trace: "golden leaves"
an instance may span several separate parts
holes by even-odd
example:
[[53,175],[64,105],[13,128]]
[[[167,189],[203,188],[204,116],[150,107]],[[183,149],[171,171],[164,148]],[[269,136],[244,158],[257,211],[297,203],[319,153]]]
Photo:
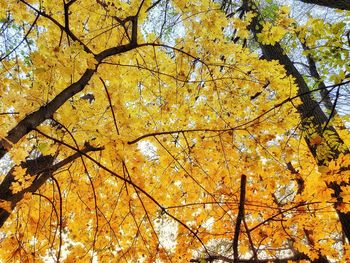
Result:
[[16,166],[14,169],[13,174],[15,181],[11,184],[10,189],[11,190],[13,194],[15,194],[29,187],[34,179],[32,176],[26,173],[26,170],[19,166]]
[[314,134],[310,139],[310,144],[313,146],[317,146],[321,144],[323,140],[321,136],[317,134]]
[[[263,222],[256,230],[251,232],[253,242],[269,249],[269,255],[278,257],[277,251],[286,246],[315,258],[315,248],[305,241],[305,228],[314,241],[323,240],[317,247],[326,251],[334,235],[340,231],[334,223],[334,214],[330,207],[335,200],[325,182],[342,182],[350,179],[350,173],[345,169],[350,163],[349,155],[341,155],[338,160],[333,160],[318,169],[305,142],[301,140],[300,121],[296,109],[301,102],[298,98],[290,100],[298,91],[293,79],[278,62],[259,59],[259,54],[251,51],[256,46],[230,42],[232,30],[237,29],[236,36],[250,41],[248,28],[255,15],[249,11],[241,18],[229,18],[211,1],[169,1],[162,37],[156,24],[156,31],[148,30],[153,18],[144,10],[153,3],[147,0],[141,10],[139,42],[143,45],[132,51],[110,57],[98,66],[92,54],[84,50],[83,42],[95,53],[128,43],[129,22],[123,24],[118,21],[135,14],[141,1],[79,1],[72,4],[68,13],[71,33],[81,41],[72,40],[72,35],[42,16],[35,30],[35,47],[25,62],[3,61],[1,100],[5,108],[14,107],[23,117],[53,99],[69,85],[81,85],[77,81],[87,69],[99,68],[82,92],[70,98],[39,129],[57,140],[53,141],[34,132],[30,133],[13,152],[12,160],[18,165],[29,156],[54,154],[57,162],[76,151],[70,148],[82,149],[85,142],[105,147],[103,151],[81,156],[58,171],[32,196],[26,193],[16,212],[17,221],[9,221],[9,232],[24,233],[19,242],[25,249],[39,258],[49,253],[58,253],[60,236],[66,242],[67,262],[86,261],[93,255],[104,261],[168,260],[189,261],[192,257],[192,250],[203,251],[193,232],[208,246],[223,244],[232,238],[233,227],[237,212],[238,184],[241,173],[247,174],[246,229],[241,231],[247,234],[252,227]],[[263,43],[272,45],[295,33],[294,26],[287,7],[280,7],[274,21],[267,19],[259,38]],[[310,145],[316,147],[319,159],[329,159],[336,150],[343,151],[345,146],[328,130],[320,137],[317,127],[304,125]],[[166,217],[167,212],[179,221],[170,226],[178,230],[171,245],[157,239],[171,224],[167,222],[155,229],[156,222]],[[32,184],[32,179],[23,168],[17,167],[14,171],[15,182],[11,186],[12,193],[19,193]],[[43,7],[51,17],[63,24],[65,12],[61,5],[43,1]],[[240,235],[240,251],[248,253],[252,246],[245,235]],[[343,187],[341,196],[344,202],[349,202],[349,187]],[[5,130],[19,120],[6,117]],[[148,138],[131,145],[127,142],[146,134]],[[317,43],[316,39],[304,32],[307,44]],[[314,20],[309,26],[318,33],[316,26],[325,24]],[[25,222],[26,230],[16,229],[16,222]],[[0,200],[0,208],[10,209],[9,202]],[[339,25],[331,30],[337,35],[343,28]],[[346,71],[335,74],[341,80],[346,75]],[[167,6],[160,2],[158,12]],[[91,100],[83,99],[87,94],[91,94]],[[286,162],[296,167],[289,170]],[[318,230],[311,233],[311,226]],[[21,19],[29,19],[23,14]],[[181,30],[174,29],[178,24]],[[105,87],[98,77],[104,80]]]
[[264,22],[262,26],[263,27],[261,33],[258,34],[259,42],[266,45],[274,45],[281,40],[288,31],[283,28],[283,27],[278,26],[274,26],[270,23],[272,22]]
[[350,186],[344,186],[340,188],[342,189],[342,191],[340,195],[343,200],[342,201],[349,204],[348,205],[350,204]]
[[290,34],[294,32],[295,20],[289,16],[290,11],[290,7],[286,6],[281,6],[278,10],[276,16],[275,21],[266,21],[261,24],[262,28],[261,32],[257,35],[260,43],[268,45],[274,45],[282,40],[282,39],[286,34]]
[[244,17],[243,19],[235,18],[232,19],[233,26],[237,31],[237,37],[244,38],[248,38],[249,34],[248,26],[252,21],[252,19],[257,15],[251,12],[247,12]]
[[340,154],[338,158],[335,160],[331,160],[328,164],[324,166],[320,166],[318,170],[322,174],[322,178],[325,182],[330,183],[335,182],[340,184],[344,182],[348,182],[349,179],[350,181],[350,173],[348,169],[347,168],[349,167],[350,163],[350,155],[348,154]]
[[12,211],[12,204],[11,202],[6,200],[1,200],[0,198],[0,208],[5,210],[9,213],[13,212]]

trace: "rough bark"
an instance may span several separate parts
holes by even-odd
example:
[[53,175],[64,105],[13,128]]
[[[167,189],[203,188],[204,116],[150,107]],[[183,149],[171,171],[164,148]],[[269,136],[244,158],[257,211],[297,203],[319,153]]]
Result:
[[299,1],[310,4],[313,4],[330,8],[345,10],[350,10],[350,0],[299,0]]
[[[309,53],[306,57],[307,58],[310,75],[317,81],[318,85],[318,89],[320,89],[320,93],[322,98],[322,102],[326,108],[329,112],[332,112],[333,108],[333,104],[326,86],[318,72],[315,60],[314,59]],[[306,51],[310,51],[310,49],[303,43],[302,42],[303,49]],[[335,110],[331,116],[330,114],[330,118],[338,114]]]
[[[262,28],[259,21],[260,17],[258,12],[251,1],[245,0],[243,7],[246,11],[252,11],[257,13],[257,16],[253,18],[250,28],[263,53],[264,57],[268,60],[277,60],[286,70],[288,75],[293,76],[298,87],[298,93],[300,96],[302,102],[298,109],[299,112],[304,125],[308,125],[305,121],[311,122],[317,129],[318,134],[322,137],[325,130],[330,131],[336,136],[339,144],[344,144],[343,140],[342,140],[334,127],[329,124],[326,129],[322,128],[328,122],[328,118],[322,110],[320,106],[311,96],[309,92],[309,88],[302,76],[288,56],[287,56],[279,43],[272,45],[265,45],[258,42],[257,34],[261,32]],[[318,145],[312,145],[309,140],[309,135],[306,130],[304,138],[308,145],[310,151],[316,160],[318,165],[322,166],[330,160],[338,158],[340,153],[337,149],[333,149],[329,158],[325,160],[318,159],[316,152]],[[336,203],[335,208],[337,213],[344,233],[348,240],[350,241],[350,213],[344,213],[338,210]],[[336,183],[329,184],[327,186],[334,191],[334,196],[340,204],[342,200],[340,195],[341,191],[340,185]],[[347,151],[342,153],[350,153]],[[320,2],[326,2],[324,1],[317,1]],[[332,1],[325,1],[328,2],[334,2]]]

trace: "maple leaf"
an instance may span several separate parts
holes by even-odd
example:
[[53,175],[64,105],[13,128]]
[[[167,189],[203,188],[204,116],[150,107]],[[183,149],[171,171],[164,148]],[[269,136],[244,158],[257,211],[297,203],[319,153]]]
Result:
[[[328,10],[331,19],[322,18],[312,10],[306,16],[296,16],[294,7],[273,0],[201,1],[102,1],[38,1],[10,0],[0,2],[0,159],[0,171],[3,175],[0,184],[0,225],[2,234],[0,261],[33,262],[46,260],[74,262],[144,262],[233,262],[302,261],[347,261],[350,255],[343,236],[350,240],[349,184],[350,172],[348,117],[344,116],[349,75],[349,13],[343,12],[340,20],[335,12]],[[322,5],[348,10],[347,6],[323,0]]]

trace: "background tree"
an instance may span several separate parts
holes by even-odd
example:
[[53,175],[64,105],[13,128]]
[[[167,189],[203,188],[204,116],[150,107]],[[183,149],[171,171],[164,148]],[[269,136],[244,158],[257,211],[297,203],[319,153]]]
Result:
[[[292,17],[289,7],[270,1],[84,1],[61,1],[0,1],[1,36],[0,153],[4,175],[0,187],[0,221],[2,237],[0,255],[2,259],[23,262],[52,260],[58,262],[113,261],[160,260],[166,262],[195,262],[220,260],[230,262],[283,262],[303,259],[318,262],[349,259],[349,185],[349,140],[345,107],[335,109],[346,93],[349,75],[349,18],[346,12],[340,13],[342,19],[329,21],[309,14],[308,19],[299,20]],[[323,6],[346,9],[347,0],[340,7],[328,1],[318,1]],[[299,61],[293,61],[293,53],[299,53]]]

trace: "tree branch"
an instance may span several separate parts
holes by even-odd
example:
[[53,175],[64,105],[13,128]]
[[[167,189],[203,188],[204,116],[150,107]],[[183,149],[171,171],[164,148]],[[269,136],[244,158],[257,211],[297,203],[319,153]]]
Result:
[[13,128],[9,131],[7,136],[0,140],[0,158],[2,158],[20,139],[31,131],[39,125],[45,120],[51,118],[56,111],[58,109],[70,98],[82,90],[86,86],[93,75],[97,68],[95,69],[87,69],[80,79],[76,82],[70,85],[55,97],[54,99],[44,106],[33,112],[28,115],[23,119]]
[[330,8],[345,10],[350,10],[350,1],[348,0],[299,0],[299,1],[310,4],[313,4]]
[[[326,108],[331,111],[333,107],[333,104],[329,96],[329,91],[325,88],[326,86],[324,82],[321,78],[317,69],[316,62],[312,56],[311,54],[307,53],[306,57],[308,62],[308,65],[306,65],[310,72],[311,77],[313,77],[316,81],[318,83],[318,87],[321,88],[320,93],[322,97],[322,101],[323,101]],[[306,51],[310,51],[310,49],[305,43],[301,43],[304,50]],[[334,117],[331,114],[330,117]]]
[[35,129],[38,133],[51,140],[75,151],[85,157],[91,161],[99,167],[112,175],[116,178],[131,185],[132,186],[152,201],[155,205],[161,209],[161,213],[163,213],[167,215],[171,218],[173,219],[190,232],[198,241],[202,246],[208,255],[209,255],[209,251],[207,249],[205,245],[199,236],[196,231],[195,231],[185,223],[167,211],[166,207],[165,207],[150,194],[145,190],[141,187],[135,183],[129,178],[126,178],[113,171],[106,166],[101,163],[77,148],[70,145],[51,136],[44,133],[37,129]]
[[[259,22],[263,19],[256,6],[253,5],[253,1],[249,0],[244,0],[245,6],[245,10],[254,12],[256,14],[248,28],[253,32],[254,36],[262,51],[264,56],[267,60],[277,60],[286,70],[288,75],[293,76],[298,87],[298,93],[300,96],[302,103],[298,106],[298,110],[305,125],[306,131],[308,126],[307,121],[311,121],[312,125],[316,128],[316,131],[319,136],[323,136],[324,128],[328,123],[328,119],[318,103],[309,95],[300,95],[309,91],[311,91],[300,73],[296,68],[278,41],[275,45],[267,45],[259,42],[258,35],[262,30],[262,26]],[[331,143],[334,145],[344,145],[346,150],[341,152],[337,146],[330,149],[326,159],[319,159],[317,153],[318,144],[315,145],[310,142],[310,138],[311,134],[307,132],[304,137],[310,151],[317,162],[318,166],[322,166],[326,164],[331,160],[337,159],[341,153],[349,153],[349,149],[344,143],[343,139],[339,135],[335,127],[330,125],[325,129],[332,133],[337,140],[337,144]],[[336,210],[344,232],[348,240],[350,240],[350,212],[345,213],[340,211],[335,204]],[[342,199],[340,195],[341,192],[339,184],[334,183],[326,185],[334,191],[334,195],[340,203]],[[329,1],[321,0],[316,2],[318,3],[343,2],[343,0],[339,1]],[[345,3],[350,3],[350,1],[345,1]]]
[[[87,69],[78,81],[70,85],[66,88],[60,93],[51,101],[37,110],[28,115],[17,124],[14,128],[9,131],[7,136],[0,140],[0,158],[2,158],[20,139],[31,131],[39,125],[45,120],[51,118],[56,111],[69,99],[76,94],[84,89],[96,71],[100,63],[104,59],[108,57],[126,52],[138,47],[137,42],[137,35],[134,35],[137,31],[134,27],[137,27],[137,23],[133,21],[133,37],[130,43],[123,45],[110,48],[103,51],[96,55],[95,54],[95,58],[98,63],[94,69]],[[135,17],[134,20],[138,20]]]
[[292,261],[309,260],[311,259],[306,255],[301,253],[293,256],[280,259],[276,258],[262,259],[255,260],[247,259],[240,259],[237,261],[231,258],[225,256],[219,255],[212,255],[204,258],[192,259],[189,261],[196,263],[211,262],[219,260],[224,262],[235,263],[247,263],[251,262],[260,263],[287,263]]
[[220,133],[232,131],[237,130],[244,130],[250,126],[255,124],[261,118],[277,108],[302,96],[310,94],[314,92],[319,91],[323,89],[329,89],[327,88],[333,89],[350,83],[350,80],[342,83],[327,86],[311,90],[309,90],[304,93],[298,94],[292,97],[290,97],[275,105],[258,116],[251,119],[243,123],[233,127],[218,129],[207,129],[203,128],[182,130],[164,131],[155,132],[142,135],[131,141],[128,141],[128,144],[134,144],[146,138],[151,137],[155,137],[159,135],[166,135],[178,133],[202,132],[215,132]]
[[31,25],[29,29],[21,41],[10,51],[5,55],[4,56],[0,58],[0,62],[8,57],[23,43],[27,38],[31,32],[34,27],[40,16],[40,14],[38,13],[35,19]]
[[[22,200],[25,193],[34,193],[51,177],[53,173],[69,163],[72,162],[78,158],[83,154],[94,151],[100,151],[104,149],[101,147],[96,148],[86,143],[84,148],[79,152],[77,152],[61,161],[53,165],[54,157],[50,155],[45,156],[41,156],[35,159],[22,162],[21,166],[24,168],[27,168],[27,173],[32,176],[36,176],[32,184],[27,188],[17,193],[13,194],[10,188],[11,184],[16,181],[13,175],[14,167],[9,171],[0,185],[0,199],[12,202],[11,203],[11,208],[14,209],[17,203]],[[9,211],[0,208],[0,229],[10,215]]]
[[244,218],[244,206],[245,202],[246,184],[246,175],[242,174],[241,176],[240,191],[240,197],[238,214],[237,216],[235,228],[233,242],[233,248],[234,262],[237,263],[239,262],[238,248],[238,244],[240,231],[240,227],[241,223]]

